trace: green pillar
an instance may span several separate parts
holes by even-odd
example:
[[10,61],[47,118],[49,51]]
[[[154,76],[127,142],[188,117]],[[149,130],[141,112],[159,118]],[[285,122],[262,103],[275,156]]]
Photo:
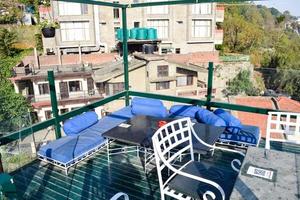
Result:
[[55,129],[56,139],[62,138],[61,137],[61,129],[60,124],[58,118],[59,117],[58,110],[58,106],[56,94],[55,83],[54,72],[52,71],[48,71],[48,77],[50,92],[51,103],[53,116],[55,120]]
[[213,62],[209,62],[208,72],[208,76],[207,91],[207,97],[206,95],[207,99],[207,109],[210,110],[211,108],[210,104],[212,97],[213,80],[213,74],[214,66]]
[[126,7],[122,7],[122,20],[123,38],[123,54],[124,72],[124,79],[126,95],[125,98],[125,103],[127,107],[129,104],[129,93],[128,95],[129,87],[129,81],[128,64],[128,49],[127,42],[128,38],[127,23],[127,18]]

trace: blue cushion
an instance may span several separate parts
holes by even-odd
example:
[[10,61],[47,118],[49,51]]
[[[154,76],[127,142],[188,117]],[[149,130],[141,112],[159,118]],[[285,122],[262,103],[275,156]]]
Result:
[[224,120],[226,124],[226,127],[228,127],[230,131],[233,131],[232,127],[241,129],[242,128],[242,124],[239,119],[238,119],[228,112],[222,109],[218,109],[214,111],[214,115],[215,114]]
[[98,116],[94,111],[90,111],[74,117],[68,120],[64,123],[63,129],[66,135],[71,135],[80,133],[80,132],[89,127],[95,124],[98,120]]
[[102,144],[106,140],[99,133],[99,124],[97,123],[86,129],[80,134],[78,135],[72,135],[61,138],[41,147],[39,151],[39,155],[45,156],[61,162],[63,163],[67,163],[71,161],[75,158],[77,157],[81,157],[81,155],[89,151],[99,145]]
[[163,106],[163,105],[162,101],[161,101],[157,99],[146,98],[134,97],[131,102],[131,105],[138,105],[136,104],[140,105],[155,106]]
[[132,105],[132,113],[135,115],[145,115],[155,117],[159,117],[163,118],[168,117],[168,113],[166,108],[163,106],[144,105],[141,104],[136,104]]
[[226,126],[226,124],[224,120],[216,115],[212,112],[209,111],[205,109],[201,109],[196,113],[196,117],[198,121],[206,124],[215,126],[224,127]]
[[193,119],[196,117],[196,113],[200,110],[203,109],[197,106],[181,105],[173,105],[170,109],[170,117],[181,116],[185,117],[189,117]]
[[249,146],[257,146],[258,143],[260,138],[260,131],[259,127],[255,126],[247,125],[242,125],[242,128],[237,131],[230,131],[226,130],[220,137],[220,141],[225,142],[230,142],[238,145],[243,143]]

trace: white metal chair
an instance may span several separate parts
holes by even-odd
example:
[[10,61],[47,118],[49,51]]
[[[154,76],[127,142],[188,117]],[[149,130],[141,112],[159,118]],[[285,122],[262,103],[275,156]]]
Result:
[[[300,144],[300,113],[284,112],[269,112],[268,115],[267,127],[265,148],[270,150],[270,141],[288,142],[293,143]],[[272,134],[277,134],[282,134],[284,138],[276,138],[272,137]]]
[[129,197],[126,193],[120,192],[116,194],[109,200],[116,200],[120,199],[120,198],[125,200],[129,200]]
[[[164,200],[166,195],[170,196],[177,199],[191,199],[196,198],[207,199],[207,197],[221,199],[225,199],[230,197],[223,191],[223,187],[229,187],[228,183],[222,185],[207,178],[210,171],[212,171],[217,168],[213,166],[203,168],[202,163],[194,161],[194,156],[192,138],[192,133],[200,143],[213,149],[219,149],[241,154],[244,157],[243,153],[233,150],[209,145],[202,141],[196,134],[193,128],[190,118],[183,118],[171,122],[158,129],[152,138],[155,156],[161,195],[161,199]],[[231,172],[219,175],[226,181],[228,181],[225,176],[230,177],[235,180],[237,173],[234,171],[239,171],[235,166],[236,164],[241,165],[241,161],[234,159],[231,163],[231,165],[234,170],[230,170]],[[190,191],[174,189],[174,185],[178,184],[188,186]],[[198,184],[206,185],[213,190],[205,190],[198,193]],[[182,154],[189,158],[187,162],[180,162]],[[168,177],[163,176],[166,170],[168,171]],[[197,190],[197,194],[193,193],[193,188]],[[204,175],[200,173],[204,171]],[[189,180],[194,181],[188,183]],[[189,170],[193,171],[191,174]],[[177,165],[179,161],[180,165]]]

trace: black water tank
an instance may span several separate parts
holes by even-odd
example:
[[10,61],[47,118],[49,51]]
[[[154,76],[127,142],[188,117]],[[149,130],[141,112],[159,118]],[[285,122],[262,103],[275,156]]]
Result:
[[154,52],[154,45],[150,44],[144,44],[143,47],[143,53],[146,54],[153,54]]

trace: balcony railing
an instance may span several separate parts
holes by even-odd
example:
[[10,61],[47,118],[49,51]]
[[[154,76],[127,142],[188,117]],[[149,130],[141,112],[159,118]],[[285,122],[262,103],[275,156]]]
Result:
[[[61,93],[57,93],[57,100],[59,101],[78,100],[85,100],[96,99],[100,99],[105,97],[105,94],[101,93],[96,89],[92,90],[85,90],[70,92]],[[43,101],[50,101],[50,94],[46,94],[44,95],[28,95],[26,96],[27,100],[31,103],[35,103]]]

